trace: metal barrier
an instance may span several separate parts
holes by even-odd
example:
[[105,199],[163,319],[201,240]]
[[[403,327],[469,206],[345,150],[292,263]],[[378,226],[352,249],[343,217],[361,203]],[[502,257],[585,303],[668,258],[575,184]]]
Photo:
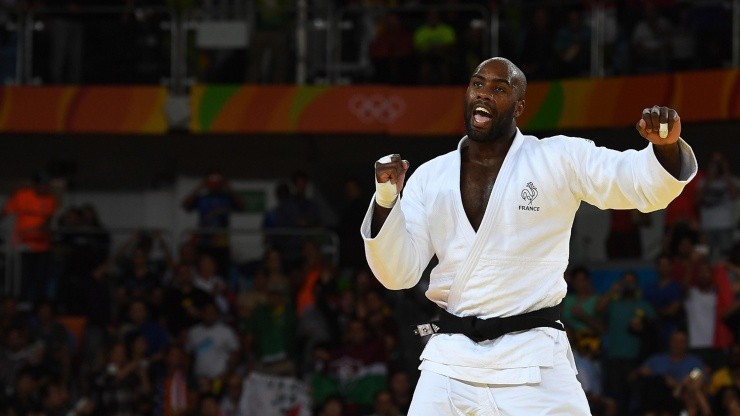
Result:
[[[170,8],[150,7],[87,7],[78,9],[60,8],[45,8],[29,11],[25,17],[23,67],[19,74],[21,83],[121,84],[155,84],[168,83],[172,76],[172,55],[175,49],[171,38],[172,28],[176,28],[174,11]],[[40,60],[40,56],[48,56],[48,61]]]
[[[248,260],[261,259],[264,249],[270,247],[269,240],[275,238],[286,237],[300,240],[311,239],[318,244],[321,252],[334,264],[339,264],[339,236],[334,232],[325,228],[267,228],[263,229],[257,228],[190,228],[180,231],[177,241],[181,244],[195,235],[228,235],[230,242],[233,257]],[[246,253],[251,253],[251,256]]]
[[[185,93],[187,85],[197,82],[240,83],[251,79],[247,74],[248,54],[256,47],[258,8],[255,2],[246,2],[243,9],[232,10],[135,6],[131,7],[102,7],[17,9],[0,14],[0,53],[5,81],[20,84],[69,82],[74,84],[93,82],[102,84],[145,83],[167,84],[178,94]],[[564,26],[569,10],[584,3],[576,0],[556,1],[507,2],[496,9],[470,5],[408,5],[397,7],[358,5],[338,8],[309,6],[307,0],[297,0],[292,8],[283,10],[287,20],[281,29],[287,40],[285,48],[264,61],[279,56],[290,61],[289,84],[366,82],[372,67],[369,50],[379,19],[386,13],[401,14],[406,31],[413,32],[420,23],[420,16],[432,9],[462,16],[460,28],[475,27],[480,57],[503,55],[518,61],[523,37],[540,9],[546,10],[554,28]],[[582,16],[589,34],[588,59],[579,76],[601,76],[640,73],[650,70],[662,71],[740,66],[740,0],[681,0],[676,7],[661,11],[661,18],[669,19],[673,28],[670,49],[679,49],[687,55],[679,57],[688,61],[655,68],[640,68],[630,61],[632,32],[641,11],[637,9],[621,10],[624,4],[597,0],[589,3]],[[215,60],[236,51],[233,63],[245,66],[229,77],[198,74],[194,63],[205,50]],[[692,47],[699,59],[688,59]],[[237,34],[232,37],[218,34]],[[553,73],[552,78],[563,77]]]
[[[308,228],[304,229],[286,228],[259,229],[251,228],[193,228],[185,229],[176,234],[171,230],[152,228],[113,227],[102,229],[80,228],[56,228],[52,232],[54,242],[51,251],[51,262],[63,269],[51,267],[55,270],[50,283],[54,285],[63,272],[65,236],[106,236],[110,238],[108,260],[113,261],[117,253],[123,248],[133,248],[141,234],[145,234],[152,238],[152,244],[156,245],[159,237],[166,247],[160,247],[170,253],[158,253],[176,256],[176,250],[185,242],[196,236],[225,234],[229,237],[232,256],[242,262],[261,260],[268,241],[275,238],[287,238],[299,243],[308,238],[317,243],[323,256],[332,264],[339,264],[339,239],[337,233],[324,228]],[[21,257],[23,252],[28,252],[26,248],[13,243],[12,221],[4,224],[1,258],[4,262],[2,292],[17,297],[21,294],[21,281],[23,274]],[[300,257],[300,251],[292,253],[282,253],[287,257]],[[57,292],[52,288],[51,293]]]
[[[50,284],[55,284],[54,279],[64,270],[56,270],[54,266],[59,264],[60,257],[65,255],[59,251],[67,243],[63,240],[65,236],[109,236],[110,242],[108,260],[113,259],[115,253],[127,244],[130,244],[130,240],[138,234],[161,235],[162,240],[167,244],[169,251],[176,242],[172,232],[158,228],[133,227],[107,228],[101,229],[85,227],[80,228],[57,228],[52,230],[52,246],[50,252]],[[18,297],[21,293],[23,271],[21,258],[23,253],[29,252],[28,248],[15,243],[12,221],[4,225],[4,236],[2,256],[5,263],[2,288],[4,294]]]

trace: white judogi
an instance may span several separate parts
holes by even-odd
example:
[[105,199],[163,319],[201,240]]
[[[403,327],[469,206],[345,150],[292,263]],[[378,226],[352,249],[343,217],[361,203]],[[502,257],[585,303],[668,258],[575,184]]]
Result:
[[[637,209],[647,212],[664,208],[696,173],[697,165],[693,151],[683,140],[679,140],[682,165],[679,181],[666,171],[656,159],[651,143],[641,151],[630,150],[622,152],[595,146],[590,140],[562,136],[540,139],[518,131],[506,156],[493,188],[482,222],[477,232],[471,226],[463,208],[460,189],[461,147],[467,138],[461,139],[457,150],[422,164],[407,181],[402,196],[393,208],[377,236],[371,239],[372,202],[361,228],[369,264],[379,281],[389,289],[411,288],[417,283],[433,255],[437,255],[439,263],[432,271],[427,297],[441,307],[458,316],[505,317],[559,304],[567,291],[563,275],[568,263],[570,233],[575,214],[582,200],[603,209]],[[463,381],[493,385],[529,385],[542,383],[542,368],[555,368],[558,345],[567,345],[566,353],[574,379],[572,356],[564,332],[551,328],[537,328],[478,343],[460,334],[438,334],[431,337],[422,354],[420,369]]]

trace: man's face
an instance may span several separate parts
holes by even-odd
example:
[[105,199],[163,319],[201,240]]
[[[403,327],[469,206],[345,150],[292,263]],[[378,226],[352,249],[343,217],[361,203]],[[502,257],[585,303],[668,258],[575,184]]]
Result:
[[480,65],[471,78],[467,90],[465,100],[465,122],[467,135],[472,140],[480,142],[490,142],[496,139],[513,133],[515,125],[515,118],[520,115],[524,107],[524,100],[520,98],[522,86],[517,71],[511,68],[506,62],[497,60],[489,60]]

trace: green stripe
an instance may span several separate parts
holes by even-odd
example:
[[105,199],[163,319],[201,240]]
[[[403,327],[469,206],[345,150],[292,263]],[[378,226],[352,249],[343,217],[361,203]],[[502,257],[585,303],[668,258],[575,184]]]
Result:
[[556,128],[561,117],[564,105],[564,94],[561,82],[552,82],[545,98],[535,114],[526,126],[526,130],[544,130]]
[[201,99],[198,116],[200,123],[201,131],[205,132],[209,130],[214,120],[221,112],[226,103],[235,95],[241,86],[237,85],[231,85],[229,86],[211,86],[205,87]]
[[325,86],[305,86],[297,88],[290,111],[290,118],[289,122],[291,127],[296,127],[299,118],[307,106],[311,102],[317,97],[323,94],[332,87]]

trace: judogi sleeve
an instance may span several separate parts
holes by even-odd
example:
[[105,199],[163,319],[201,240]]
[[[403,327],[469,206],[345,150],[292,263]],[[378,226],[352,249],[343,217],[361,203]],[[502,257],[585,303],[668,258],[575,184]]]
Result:
[[691,147],[682,139],[678,140],[681,162],[681,167],[678,179],[665,170],[655,156],[652,143],[642,150],[617,151],[603,147],[596,147],[591,141],[577,140],[573,147],[569,152],[572,162],[574,177],[570,181],[573,192],[589,203],[602,209],[630,209],[635,208],[643,212],[649,212],[665,208],[670,202],[680,194],[684,186],[697,174],[697,162]]
[[361,226],[361,233],[364,240],[367,261],[376,278],[388,289],[396,290],[410,288],[417,284],[434,253],[431,241],[428,222],[423,197],[423,175],[421,166],[408,180],[403,191],[403,195],[397,201],[379,232],[375,237],[371,239],[371,225],[375,201],[373,196],[370,206]]

